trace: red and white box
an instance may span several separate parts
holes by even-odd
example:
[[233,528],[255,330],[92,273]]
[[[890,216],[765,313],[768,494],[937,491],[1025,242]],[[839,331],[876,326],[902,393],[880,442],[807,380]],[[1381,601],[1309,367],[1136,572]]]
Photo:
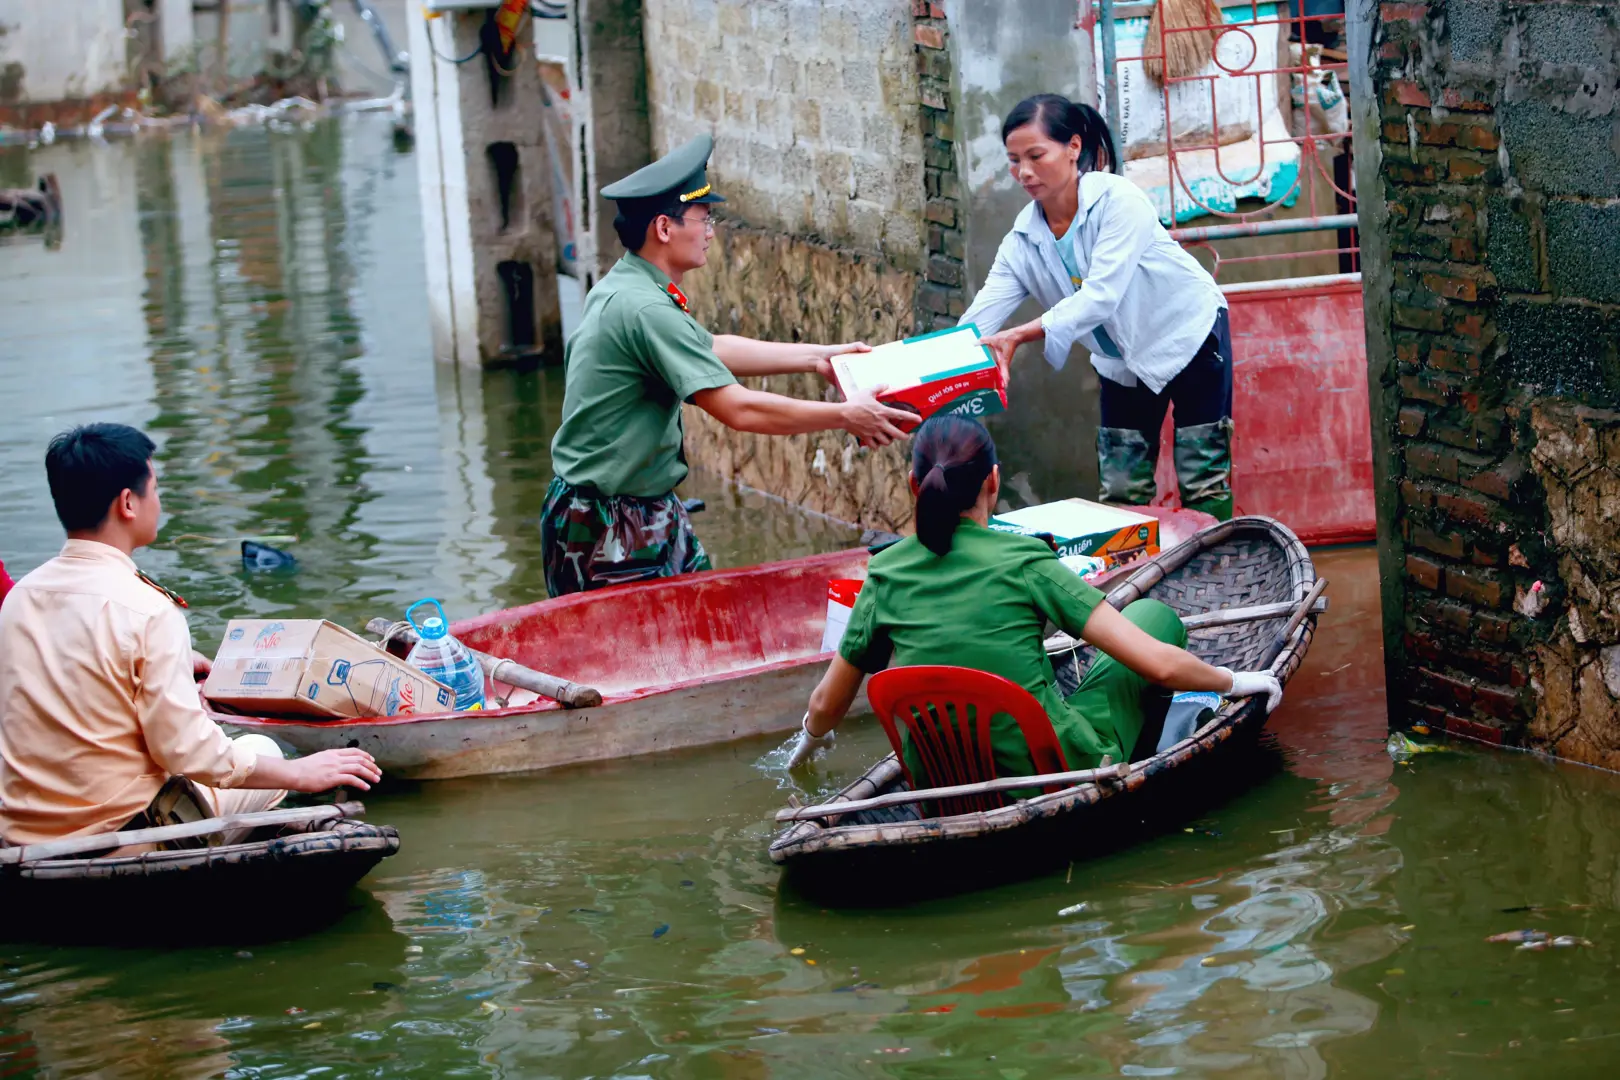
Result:
[[835,380],[846,399],[854,391],[884,388],[877,398],[890,406],[918,413],[919,422],[937,414],[981,417],[1006,410],[1006,395],[999,368],[980,340],[977,328],[971,323],[879,346],[867,353],[847,353],[831,359]]
[[864,581],[856,579],[833,579],[829,581],[827,614],[821,646],[821,653],[835,652],[838,648],[848,623],[855,601]]

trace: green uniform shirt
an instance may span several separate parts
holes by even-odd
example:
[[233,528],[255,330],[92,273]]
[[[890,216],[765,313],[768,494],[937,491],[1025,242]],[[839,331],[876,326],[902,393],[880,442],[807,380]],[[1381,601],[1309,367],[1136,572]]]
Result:
[[[1099,658],[1076,694],[1062,698],[1042,643],[1047,620],[1076,638],[1104,595],[1062,564],[1049,546],[1037,538],[993,531],[963,517],[947,554],[938,557],[912,536],[873,557],[838,651],[847,661],[869,674],[887,667],[933,664],[973,668],[1002,676],[1028,690],[1044,706],[1071,769],[1093,767],[1106,752],[1117,762],[1127,759],[1143,723],[1139,696],[1146,683],[1109,658]],[[1022,734],[1012,718],[1003,714],[992,719],[991,738],[1000,775],[1031,775],[1035,769]],[[1165,625],[1149,629],[1162,640],[1186,641],[1178,619],[1165,607]],[[921,761],[907,744],[907,764],[916,778],[924,776]]]
[[683,446],[681,403],[700,391],[730,385],[737,380],[713,352],[713,337],[666,292],[670,279],[654,265],[629,252],[589,291],[580,325],[565,347],[565,386],[562,420],[551,445],[554,473],[570,484],[595,486],[602,494],[653,497],[669,493],[688,473]]

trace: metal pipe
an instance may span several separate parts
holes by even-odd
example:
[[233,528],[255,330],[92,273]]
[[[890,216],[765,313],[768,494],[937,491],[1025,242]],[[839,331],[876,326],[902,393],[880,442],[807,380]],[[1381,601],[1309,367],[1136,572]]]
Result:
[[1354,214],[1331,215],[1232,223],[1210,226],[1170,230],[1171,236],[1181,243],[1316,231],[1332,231],[1358,227],[1358,216]]
[[[1299,291],[1345,284],[1361,284],[1362,273],[1354,273],[1288,278],[1221,285],[1223,293],[1227,295],[1273,291]],[[1300,255],[1312,254],[1308,252]]]
[[1118,150],[1122,155],[1124,151],[1123,135],[1121,131],[1121,108],[1116,60],[1115,26],[1114,21],[1114,0],[1099,0],[1102,54],[1108,123]]

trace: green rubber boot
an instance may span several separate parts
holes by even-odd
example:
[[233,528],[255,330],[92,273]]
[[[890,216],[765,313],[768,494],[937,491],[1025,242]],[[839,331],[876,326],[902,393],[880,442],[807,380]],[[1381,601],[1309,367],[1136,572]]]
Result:
[[1231,482],[1231,450],[1232,422],[1230,418],[1211,423],[1175,429],[1173,455],[1180,487],[1181,501],[1185,508],[1211,514],[1219,520],[1228,520],[1233,516],[1234,504]]
[[1131,505],[1148,505],[1156,494],[1154,474],[1156,447],[1150,447],[1144,434],[1137,429],[1098,428],[1097,441],[1101,501]]

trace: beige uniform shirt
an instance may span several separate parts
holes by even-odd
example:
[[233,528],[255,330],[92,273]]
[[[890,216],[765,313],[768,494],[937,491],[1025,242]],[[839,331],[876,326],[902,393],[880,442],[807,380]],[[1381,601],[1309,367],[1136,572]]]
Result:
[[12,843],[29,843],[114,830],[145,809],[169,775],[183,775],[200,784],[223,788],[237,787],[252,773],[257,754],[233,743],[202,709],[193,675],[189,631],[176,603],[137,577],[134,561],[117,549],[92,541],[69,540],[60,554],[20,580],[0,608],[0,835]]

